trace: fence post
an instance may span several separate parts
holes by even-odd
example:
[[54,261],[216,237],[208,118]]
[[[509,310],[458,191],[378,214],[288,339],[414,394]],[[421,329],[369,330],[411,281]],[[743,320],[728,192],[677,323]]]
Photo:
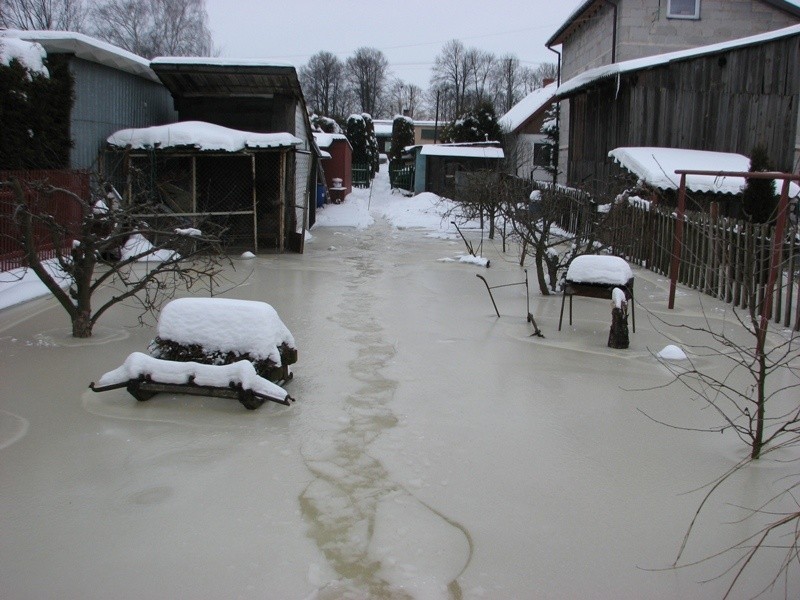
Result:
[[683,221],[685,209],[686,183],[686,174],[681,174],[678,202],[676,226],[673,242],[670,269],[670,287],[668,308],[673,309],[674,305],[678,272],[680,262],[683,233]]

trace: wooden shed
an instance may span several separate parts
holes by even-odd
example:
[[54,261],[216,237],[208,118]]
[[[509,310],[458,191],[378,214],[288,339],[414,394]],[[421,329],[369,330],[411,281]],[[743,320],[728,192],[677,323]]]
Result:
[[[281,221],[277,236],[268,236],[258,246],[263,249],[292,250],[302,252],[307,229],[314,223],[317,174],[319,170],[319,154],[313,139],[312,130],[296,70],[293,66],[275,64],[258,60],[181,57],[164,57],[153,60],[150,66],[171,93],[181,122],[200,121],[244,132],[276,134],[283,132],[299,140],[282,154],[286,164],[255,169],[255,187],[270,187],[281,190],[286,214],[292,217]],[[275,152],[269,152],[261,160],[273,161]],[[259,227],[259,237],[266,230]],[[268,182],[261,177],[273,177]]]
[[567,180],[569,184],[605,192],[619,170],[607,156],[612,149],[627,146],[653,146],[736,153],[749,156],[756,145],[765,146],[774,169],[789,172],[797,169],[800,158],[800,139],[798,105],[800,101],[800,25],[773,32],[704,47],[603,66],[576,76],[558,89],[557,97],[569,100],[570,117]]
[[498,170],[504,156],[503,149],[495,142],[469,144],[433,144],[414,147],[415,159],[415,173],[414,192],[419,193],[427,191],[442,196],[455,198],[457,181],[459,173],[470,172],[481,170]]
[[352,190],[352,147],[345,134],[332,134],[315,132],[314,137],[318,147],[328,155],[322,157],[322,166],[324,171],[325,183],[332,202],[341,202]]

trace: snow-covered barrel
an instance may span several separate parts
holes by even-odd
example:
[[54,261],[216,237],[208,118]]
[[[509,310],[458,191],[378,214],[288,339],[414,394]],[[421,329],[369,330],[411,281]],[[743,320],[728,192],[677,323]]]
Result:
[[158,320],[157,336],[150,346],[151,355],[160,359],[179,361],[190,361],[206,364],[230,364],[243,359],[250,360],[259,376],[274,381],[289,379],[288,365],[297,362],[297,350],[293,336],[272,306],[264,302],[221,298],[181,298],[173,300],[164,306]]

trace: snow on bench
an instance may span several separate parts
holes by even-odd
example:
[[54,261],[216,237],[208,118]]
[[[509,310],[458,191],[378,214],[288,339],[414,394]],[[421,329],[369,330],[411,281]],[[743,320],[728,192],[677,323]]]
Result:
[[[559,323],[559,332],[561,329],[566,298],[569,297],[569,322],[572,326],[573,296],[579,296],[614,300],[615,305],[621,304],[620,293],[624,295],[624,299],[631,307],[633,329],[635,333],[635,310],[633,302],[633,286],[634,280],[633,273],[628,263],[622,258],[613,256],[583,255],[573,259],[567,271],[562,300]],[[619,293],[614,291],[618,289]]]
[[121,366],[104,374],[97,382],[89,386],[93,391],[100,392],[124,387],[140,401],[147,400],[158,392],[184,393],[237,398],[249,409],[257,408],[267,400],[289,405],[293,400],[283,388],[259,376],[251,362],[243,360],[227,365],[207,365],[194,362],[179,362],[154,358],[141,352],[134,352],[128,356]]
[[568,282],[610,285],[620,285],[625,286],[634,276],[628,263],[620,257],[611,256],[583,255],[577,257],[571,262],[567,272],[566,278]]

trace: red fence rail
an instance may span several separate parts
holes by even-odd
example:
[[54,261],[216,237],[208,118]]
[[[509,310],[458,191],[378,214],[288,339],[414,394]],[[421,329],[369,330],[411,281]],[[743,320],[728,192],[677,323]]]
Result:
[[[90,173],[82,171],[52,170],[38,170],[36,171],[0,171],[0,182],[5,182],[15,178],[20,182],[25,193],[28,205],[33,213],[51,215],[57,223],[65,228],[67,233],[64,239],[64,249],[70,248],[80,226],[82,215],[81,205],[68,193],[58,191],[50,193],[42,191],[42,184],[69,191],[89,201],[90,191]],[[20,240],[21,233],[13,219],[16,201],[13,190],[4,185],[0,189],[0,272],[26,266]],[[47,228],[41,225],[37,225],[34,232],[40,257],[46,259],[55,257],[57,249]]]

